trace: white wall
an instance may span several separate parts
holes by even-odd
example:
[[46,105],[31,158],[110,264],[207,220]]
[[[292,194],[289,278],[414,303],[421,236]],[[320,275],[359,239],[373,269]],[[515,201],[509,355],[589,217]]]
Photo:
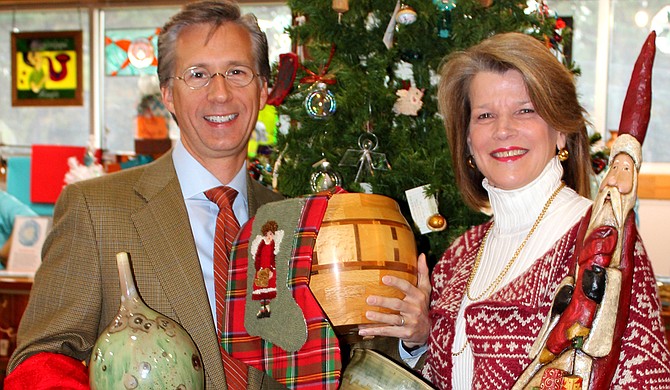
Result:
[[639,230],[645,246],[653,265],[655,274],[664,277],[670,277],[670,200],[662,200],[640,199],[638,211],[639,221]]

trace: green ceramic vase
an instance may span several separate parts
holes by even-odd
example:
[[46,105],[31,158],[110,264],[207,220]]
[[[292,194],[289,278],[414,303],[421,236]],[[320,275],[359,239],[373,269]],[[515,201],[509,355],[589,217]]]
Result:
[[372,350],[366,349],[354,349],[351,360],[343,373],[342,382],[339,390],[387,390],[391,389],[398,390],[431,390],[434,388],[408,370],[380,354]]
[[89,366],[90,387],[95,390],[110,389],[174,389],[185,390],[205,388],[201,356],[190,336],[179,324],[148,307],[142,300],[137,291],[129,263],[128,253],[117,253],[121,292],[121,305],[115,318],[104,330],[94,345]]

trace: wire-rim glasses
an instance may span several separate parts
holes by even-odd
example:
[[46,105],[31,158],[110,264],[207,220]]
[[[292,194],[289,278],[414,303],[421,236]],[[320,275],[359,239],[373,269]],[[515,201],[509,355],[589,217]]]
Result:
[[227,70],[223,73],[217,72],[213,74],[203,67],[199,66],[188,67],[183,73],[182,76],[173,76],[169,78],[182,80],[190,89],[199,89],[207,86],[215,75],[219,75],[223,77],[229,85],[240,88],[248,86],[258,74],[254,73],[253,69],[244,65],[235,65]]

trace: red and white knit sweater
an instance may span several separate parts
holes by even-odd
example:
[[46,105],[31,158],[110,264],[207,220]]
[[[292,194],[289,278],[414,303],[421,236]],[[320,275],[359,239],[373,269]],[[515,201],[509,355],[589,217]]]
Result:
[[[549,310],[558,284],[568,273],[571,264],[579,223],[574,226],[544,255],[535,261],[529,269],[487,299],[471,304],[466,311],[466,331],[474,359],[473,389],[510,389],[529,361],[528,352],[536,337]],[[660,316],[660,306],[653,271],[639,236],[637,237],[631,306],[628,324],[623,337],[619,362],[612,384],[611,389],[670,389],[670,356],[664,336],[664,329]],[[469,230],[451,245],[433,270],[432,277],[433,292],[431,302],[432,327],[426,361],[422,371],[423,375],[440,389],[452,389],[452,356],[455,321],[479,247],[490,223],[486,223]]]

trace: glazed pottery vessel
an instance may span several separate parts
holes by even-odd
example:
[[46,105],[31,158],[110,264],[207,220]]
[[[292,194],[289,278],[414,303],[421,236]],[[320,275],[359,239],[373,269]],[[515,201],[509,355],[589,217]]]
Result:
[[131,270],[127,253],[118,253],[117,258],[121,291],[121,305],[115,318],[104,330],[94,345],[89,366],[90,383],[91,389],[205,389],[201,356],[190,336],[179,324],[148,307],[142,300],[137,291]]
[[387,390],[391,389],[398,390],[430,390],[434,388],[426,383],[420,378],[391,360],[372,350],[364,349],[354,349],[352,358],[343,375],[340,390]]

